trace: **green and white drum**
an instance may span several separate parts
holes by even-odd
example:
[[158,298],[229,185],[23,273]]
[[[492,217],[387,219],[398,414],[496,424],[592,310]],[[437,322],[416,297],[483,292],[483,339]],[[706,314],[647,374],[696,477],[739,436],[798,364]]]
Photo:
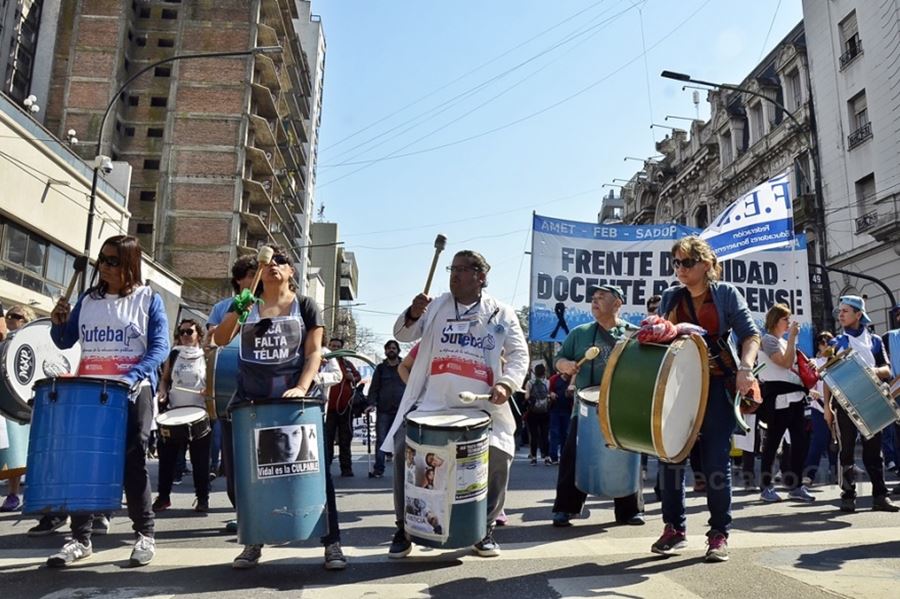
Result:
[[639,343],[634,336],[619,340],[611,353],[601,382],[598,410],[601,431],[608,445],[615,448],[655,455],[662,461],[679,463],[687,457],[700,431],[707,402],[709,375],[708,355],[705,343],[699,335],[678,338],[668,345]]

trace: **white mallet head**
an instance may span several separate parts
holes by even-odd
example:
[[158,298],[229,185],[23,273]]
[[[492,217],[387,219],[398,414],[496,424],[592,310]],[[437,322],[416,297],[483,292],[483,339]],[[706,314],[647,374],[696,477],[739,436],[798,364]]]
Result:
[[598,356],[600,352],[599,348],[595,346],[591,346],[585,351],[584,358],[587,360],[593,360]]
[[259,249],[257,257],[257,261],[260,266],[269,264],[272,260],[274,256],[274,249],[269,246],[264,246]]

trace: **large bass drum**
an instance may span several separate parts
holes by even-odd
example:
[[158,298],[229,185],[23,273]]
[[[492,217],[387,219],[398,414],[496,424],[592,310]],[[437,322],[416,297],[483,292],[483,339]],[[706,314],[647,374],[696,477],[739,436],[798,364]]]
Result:
[[81,357],[81,346],[77,343],[65,351],[57,348],[50,335],[51,319],[45,318],[33,321],[16,331],[9,334],[6,340],[0,343],[0,402],[0,413],[11,420],[23,424],[31,421],[32,409],[29,403],[32,398],[32,389],[36,380],[72,375],[77,371]]
[[654,455],[666,462],[679,463],[687,457],[700,431],[705,413],[709,382],[709,366],[706,344],[699,335],[678,338],[668,345],[639,343],[635,337],[629,337],[618,341],[611,354],[601,382],[598,410],[601,430],[608,445],[615,448]]

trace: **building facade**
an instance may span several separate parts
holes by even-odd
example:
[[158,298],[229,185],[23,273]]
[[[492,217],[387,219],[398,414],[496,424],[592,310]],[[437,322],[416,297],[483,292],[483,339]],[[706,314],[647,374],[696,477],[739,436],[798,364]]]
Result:
[[[352,302],[357,299],[358,268],[353,252],[347,251],[340,245],[338,224],[329,222],[314,222],[311,227],[312,246],[310,251],[312,271],[322,282],[322,295],[323,299],[321,303],[327,334],[332,335],[338,334],[351,342],[355,336],[355,324],[348,306],[342,306],[340,302]],[[319,285],[317,282],[310,287],[318,289]]]
[[[900,288],[900,269],[897,265],[900,252],[900,92],[900,0],[869,2],[858,0],[803,0],[803,12],[807,27],[808,51],[819,138],[828,265],[848,272],[832,274],[830,294],[834,297],[845,294],[858,294],[866,297],[868,311],[878,331],[885,331],[891,302],[889,292],[897,299]],[[858,277],[857,273],[866,274],[882,283]]]
[[[305,288],[313,182],[324,51],[321,23],[310,14],[308,0],[132,0],[75,0],[61,4],[47,108],[47,128],[60,134],[74,128],[81,143],[79,152],[92,159],[99,136],[103,154],[129,163],[134,169],[128,208],[132,214],[130,229],[156,259],[185,278],[185,298],[195,306],[208,306],[229,292],[230,265],[237,256],[255,252],[261,244],[278,244],[294,254],[301,290]],[[158,61],[187,54],[237,52],[259,47],[278,47],[281,51],[244,56],[180,59],[153,66]],[[100,129],[105,107],[129,78],[151,65],[151,70],[127,86]],[[316,48],[316,56],[309,56],[304,47]],[[310,44],[302,36],[317,36]]]
[[[804,27],[801,22],[753,70],[744,80],[731,86],[745,91],[722,89],[709,92],[710,120],[693,120],[689,130],[676,129],[655,147],[664,157],[645,161],[644,168],[633,176],[623,190],[625,222],[637,224],[674,223],[703,228],[741,195],[772,177],[790,169],[795,233],[807,233],[809,262],[820,263],[821,223],[817,221],[816,200],[815,121],[812,109]],[[816,329],[831,328],[831,310],[821,272],[811,268],[810,297],[804,302],[803,309],[810,310]]]

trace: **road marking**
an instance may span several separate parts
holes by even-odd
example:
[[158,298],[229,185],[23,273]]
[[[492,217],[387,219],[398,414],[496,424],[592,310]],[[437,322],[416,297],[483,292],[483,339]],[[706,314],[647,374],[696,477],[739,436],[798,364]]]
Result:
[[662,574],[656,573],[651,576],[645,574],[634,573],[628,574],[586,577],[577,577],[557,579],[550,578],[548,584],[563,597],[570,599],[594,599],[598,597],[624,598],[647,597],[666,597],[666,599],[696,599],[700,597]]
[[[453,559],[464,561],[546,560],[582,556],[585,562],[596,561],[600,558],[622,555],[649,554],[649,550],[656,537],[626,538],[598,533],[575,539],[569,538],[549,542],[501,543],[502,551],[500,557],[482,558],[475,555],[470,548],[443,550],[414,546],[409,559],[420,561],[447,561]],[[863,537],[868,544],[895,542],[900,536],[900,527],[858,528],[823,530],[790,533],[778,532],[756,532],[733,530],[729,542],[730,550],[851,545]],[[175,568],[196,565],[220,564],[226,568],[240,551],[238,547],[186,547],[180,540],[177,545],[168,546],[162,534],[157,543],[157,553],[150,568]],[[299,561],[321,562],[323,558],[322,546],[312,545],[306,547],[265,547],[260,565],[295,564]],[[42,566],[53,550],[19,549],[0,550],[0,569],[14,570]],[[127,561],[131,551],[130,544],[112,548],[97,546],[91,560],[74,564],[70,568],[96,569],[100,567]],[[376,546],[343,546],[344,551],[351,563],[388,563],[387,543]],[[689,548],[682,553],[691,554],[705,551],[705,537],[701,535],[689,536]]]

